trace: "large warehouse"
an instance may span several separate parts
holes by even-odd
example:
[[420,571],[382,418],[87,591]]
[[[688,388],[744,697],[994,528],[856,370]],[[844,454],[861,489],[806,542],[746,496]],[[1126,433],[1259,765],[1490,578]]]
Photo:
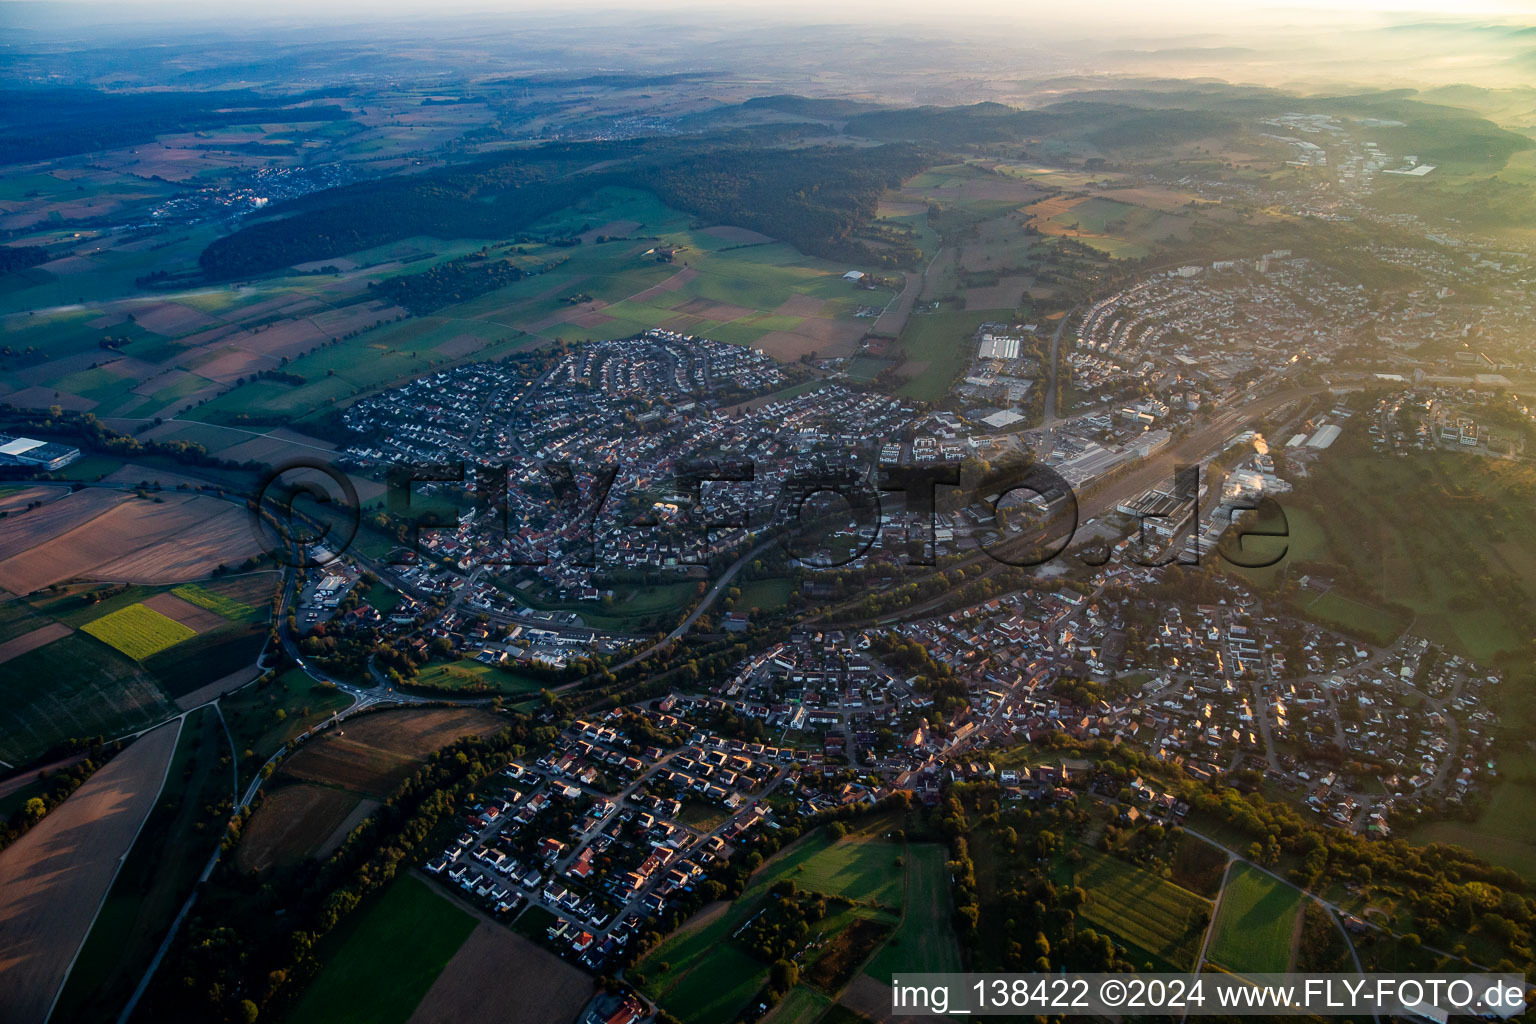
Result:
[[80,457],[79,449],[60,444],[29,438],[0,434],[0,465],[15,465],[35,467],[49,471],[61,469]]

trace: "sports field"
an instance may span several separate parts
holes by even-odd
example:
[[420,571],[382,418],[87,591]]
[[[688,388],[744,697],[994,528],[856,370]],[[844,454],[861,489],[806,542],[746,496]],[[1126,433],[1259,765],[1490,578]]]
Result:
[[1207,957],[1214,963],[1233,972],[1284,972],[1289,968],[1293,938],[1301,907],[1301,894],[1297,889],[1246,864],[1236,864],[1230,873],[1222,896]]
[[324,964],[288,1017],[289,1024],[334,1024],[339,1021],[367,1021],[371,1024],[403,1024],[475,927],[475,919],[443,898],[417,877],[399,877],[388,889],[345,919],[317,950]]
[[454,690],[475,691],[485,690],[489,692],[513,695],[535,694],[551,684],[548,680],[520,672],[514,668],[491,665],[471,659],[462,659],[452,662],[434,662],[422,667],[415,681],[432,688],[446,688]]
[[1140,868],[1092,850],[1083,849],[1084,858],[1077,870],[1077,883],[1089,896],[1081,911],[1086,920],[1128,942],[1130,949],[1129,959],[1140,966],[1144,957],[1150,957],[1157,969],[1192,970],[1211,904],[1198,896]]

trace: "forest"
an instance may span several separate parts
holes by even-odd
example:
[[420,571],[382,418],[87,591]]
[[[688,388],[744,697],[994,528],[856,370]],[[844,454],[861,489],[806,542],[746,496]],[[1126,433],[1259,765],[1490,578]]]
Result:
[[[735,132],[703,139],[557,144],[422,175],[353,184],[282,205],[273,212],[292,216],[253,223],[209,245],[200,256],[201,269],[213,280],[243,277],[382,244],[410,236],[498,238],[522,232],[540,219],[607,185],[650,189],[668,204],[709,222],[734,224],[774,235],[815,256],[882,265],[890,261],[890,251],[872,252],[854,234],[874,217],[880,192],[923,169],[929,157],[908,144],[858,149],[824,147],[788,150],[779,147],[787,138],[783,128],[766,132]],[[600,170],[578,170],[608,160]],[[915,262],[916,248],[902,258]]]
[[[300,121],[312,122],[350,119],[351,113],[337,105],[303,105],[323,93],[310,93],[286,97],[266,97],[248,90],[114,94],[82,89],[0,89],[0,125],[0,163],[23,163],[150,142],[159,134],[199,131],[241,124]],[[322,95],[338,95],[333,89]]]

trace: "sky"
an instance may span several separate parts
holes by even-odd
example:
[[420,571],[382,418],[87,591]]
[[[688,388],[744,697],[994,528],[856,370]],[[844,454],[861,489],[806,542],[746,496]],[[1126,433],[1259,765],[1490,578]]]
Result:
[[260,19],[280,10],[285,15],[304,13],[313,17],[404,16],[468,12],[530,13],[613,10],[634,13],[665,11],[715,11],[764,20],[801,20],[809,15],[823,21],[901,18],[910,21],[981,19],[1003,21],[1114,26],[1141,24],[1227,29],[1301,17],[1351,20],[1396,15],[1536,17],[1536,0],[1333,0],[1327,3],[1290,0],[1188,0],[1176,3],[1103,0],[1083,5],[1064,5],[1054,0],[948,0],[940,5],[927,0],[840,0],[834,5],[821,0],[774,0],[770,3],[724,3],[719,0],[509,0],[264,0],[126,0],[110,4],[95,0],[0,0],[0,24],[7,9],[44,8],[75,20],[110,22],[157,20],[171,14]]

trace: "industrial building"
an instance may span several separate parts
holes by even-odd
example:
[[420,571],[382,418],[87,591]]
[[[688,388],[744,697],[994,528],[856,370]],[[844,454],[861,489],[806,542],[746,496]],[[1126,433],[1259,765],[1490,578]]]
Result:
[[25,466],[51,471],[61,469],[78,459],[81,454],[79,449],[61,444],[23,437],[0,434],[0,465]]

